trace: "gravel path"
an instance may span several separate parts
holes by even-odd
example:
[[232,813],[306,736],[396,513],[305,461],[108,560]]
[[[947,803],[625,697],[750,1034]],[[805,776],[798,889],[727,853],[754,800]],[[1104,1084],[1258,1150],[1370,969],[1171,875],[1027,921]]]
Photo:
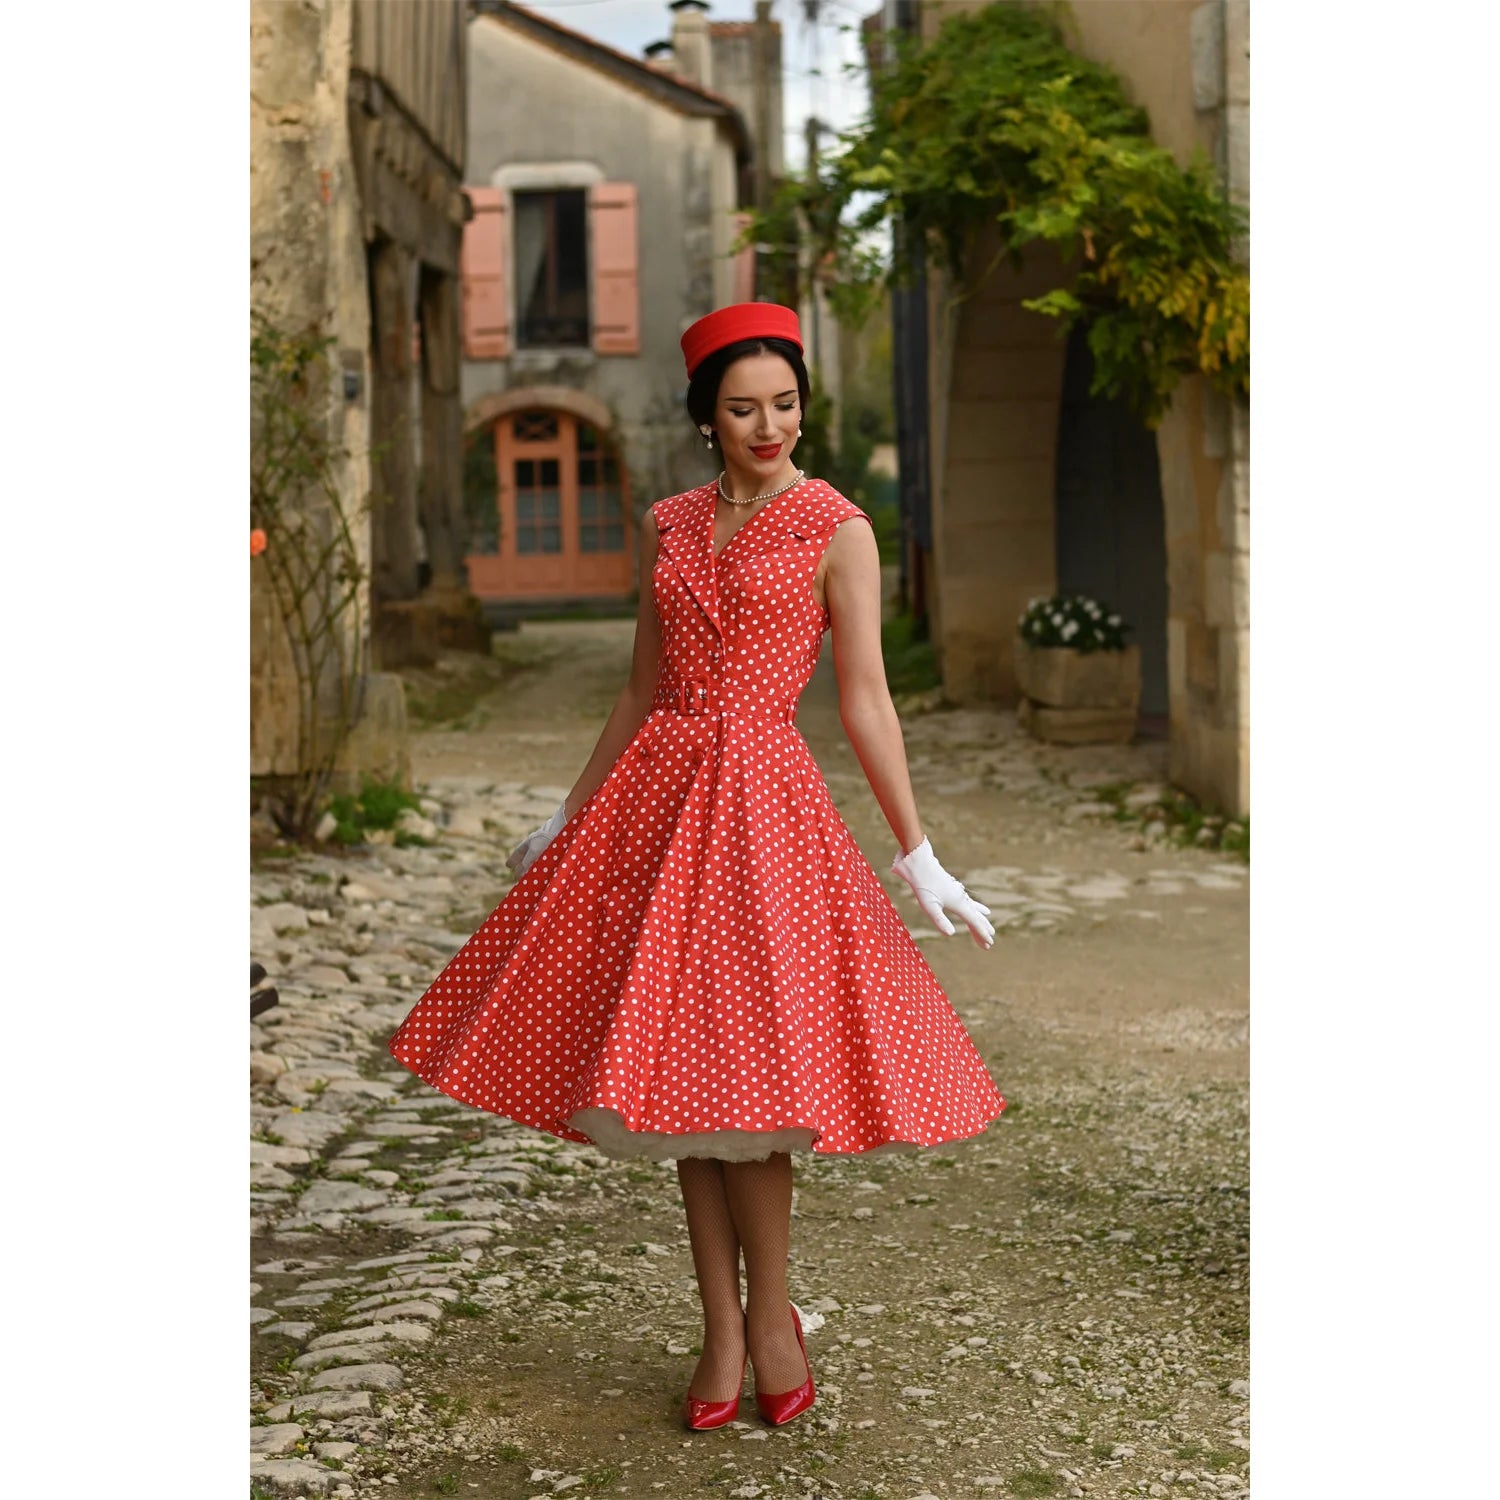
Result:
[[[804,1320],[819,1399],[809,1416],[776,1430],[761,1424],[747,1392],[738,1424],[688,1435],[677,1420],[699,1333],[687,1235],[672,1165],[617,1163],[446,1099],[391,1062],[383,1043],[426,984],[509,886],[504,851],[551,810],[586,757],[629,659],[629,622],[538,625],[499,640],[492,678],[459,657],[413,685],[419,694],[464,678],[446,702],[462,718],[419,736],[416,758],[428,844],[261,860],[253,876],[252,951],[273,973],[282,1003],[252,1024],[252,1494],[523,1497],[559,1494],[864,1497],[1238,1495],[1248,1492],[1247,866],[1208,850],[1170,848],[1111,818],[1090,789],[1129,781],[1147,798],[1164,773],[1164,746],[1054,748],[1029,742],[1006,712],[939,711],[910,719],[906,734],[923,821],[940,855],[1002,918],[993,952],[931,934],[892,877],[891,888],[1011,1105],[986,1136],[920,1157],[798,1161],[790,1283]],[[889,866],[889,836],[841,732],[825,661],[798,718],[843,812],[878,871]]]

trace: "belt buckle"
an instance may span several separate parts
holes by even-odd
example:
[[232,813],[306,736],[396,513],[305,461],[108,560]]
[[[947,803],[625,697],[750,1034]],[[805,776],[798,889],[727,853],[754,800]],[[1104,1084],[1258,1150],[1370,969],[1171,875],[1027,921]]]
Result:
[[681,712],[693,715],[707,712],[708,685],[700,679],[686,678],[679,681],[678,694],[678,704]]

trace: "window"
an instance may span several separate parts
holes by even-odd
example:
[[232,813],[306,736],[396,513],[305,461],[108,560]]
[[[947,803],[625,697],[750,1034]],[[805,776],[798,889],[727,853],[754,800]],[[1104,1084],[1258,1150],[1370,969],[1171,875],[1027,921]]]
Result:
[[601,356],[638,355],[641,351],[637,186],[629,182],[596,182],[589,188],[517,190],[476,185],[465,187],[475,215],[464,227],[461,251],[464,358],[475,361],[508,359],[517,348],[582,348]]
[[562,552],[561,495],[559,484],[559,463],[556,458],[539,459],[517,459],[514,466],[516,519],[516,549],[519,554],[558,553]]
[[538,192],[518,192],[514,195],[516,298],[520,347],[590,346],[586,192],[581,189]]
[[621,552],[625,549],[623,500],[615,456],[602,450],[595,431],[589,424],[579,422],[577,430],[578,459],[577,465],[579,534],[580,552]]

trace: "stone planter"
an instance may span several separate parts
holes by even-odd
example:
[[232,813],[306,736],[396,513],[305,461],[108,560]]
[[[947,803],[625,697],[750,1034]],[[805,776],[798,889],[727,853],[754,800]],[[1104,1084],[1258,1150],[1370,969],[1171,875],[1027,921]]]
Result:
[[1081,652],[1073,648],[1037,647],[1017,637],[1015,651],[1017,678],[1023,695],[1017,713],[1022,727],[1039,739],[1057,743],[1131,742],[1135,734],[1141,689],[1139,647],[1131,644],[1122,651]]

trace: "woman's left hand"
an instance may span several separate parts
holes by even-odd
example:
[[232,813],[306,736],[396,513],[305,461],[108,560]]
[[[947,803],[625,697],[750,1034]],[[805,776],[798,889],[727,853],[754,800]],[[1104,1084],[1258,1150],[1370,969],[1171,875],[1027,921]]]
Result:
[[506,860],[507,865],[516,872],[518,879],[526,874],[530,867],[561,830],[567,821],[566,798],[546,822],[529,834],[513,848]]
[[990,909],[969,896],[963,885],[946,871],[937,860],[926,837],[915,849],[897,857],[890,868],[911,887],[922,910],[945,935],[954,935],[956,929],[945,913],[944,908],[953,911],[969,928],[976,942],[987,951],[994,943],[995,928],[989,919]]

